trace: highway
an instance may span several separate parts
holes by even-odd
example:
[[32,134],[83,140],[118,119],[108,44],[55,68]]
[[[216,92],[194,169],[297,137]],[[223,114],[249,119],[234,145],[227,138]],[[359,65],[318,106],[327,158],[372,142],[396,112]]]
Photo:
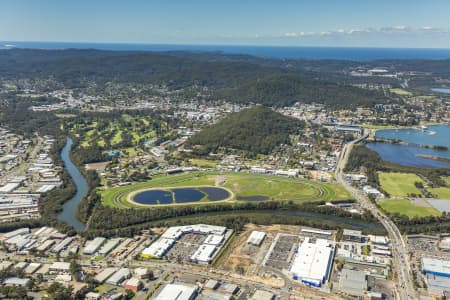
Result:
[[365,131],[361,137],[348,143],[344,146],[338,161],[335,174],[337,182],[346,188],[351,193],[364,209],[368,210],[375,216],[388,232],[392,247],[393,267],[397,274],[398,294],[402,300],[417,299],[416,293],[411,276],[410,264],[408,260],[407,248],[398,227],[374,205],[362,191],[354,187],[348,182],[345,180],[343,170],[346,164],[353,145],[365,139],[369,136],[369,133]]

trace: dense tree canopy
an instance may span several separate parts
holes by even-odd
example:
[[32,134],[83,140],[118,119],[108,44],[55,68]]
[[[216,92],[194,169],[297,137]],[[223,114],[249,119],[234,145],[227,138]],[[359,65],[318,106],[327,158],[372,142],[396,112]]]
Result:
[[268,108],[257,106],[253,108],[243,110],[240,112],[229,115],[217,123],[210,126],[192,137],[187,144],[191,146],[200,145],[208,152],[217,150],[220,147],[244,150],[254,154],[269,154],[273,149],[281,144],[286,144],[290,143],[290,135],[298,133],[306,125],[302,121],[292,118],[284,116]]

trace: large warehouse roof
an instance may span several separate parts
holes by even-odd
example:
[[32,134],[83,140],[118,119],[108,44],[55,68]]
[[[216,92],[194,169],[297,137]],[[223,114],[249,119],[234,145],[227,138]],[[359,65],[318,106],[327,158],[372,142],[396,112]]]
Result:
[[84,249],[83,248],[83,253],[88,255],[93,254],[101,247],[106,240],[105,238],[101,237],[96,237],[95,239],[90,241],[86,242]]
[[450,277],[450,260],[446,260],[442,259],[427,257],[423,257],[422,260],[422,269],[427,273],[431,273],[435,275],[439,275],[443,276]]
[[194,287],[184,285],[176,284],[167,284],[156,298],[155,300],[190,300],[195,298],[196,290],[196,288]]
[[162,257],[173,245],[176,241],[174,239],[160,238],[149,246],[143,250],[141,254],[144,256],[148,256],[158,258]]
[[190,258],[192,261],[200,263],[209,263],[212,259],[213,256],[216,250],[216,246],[204,244],[200,246]]
[[363,295],[364,291],[367,290],[367,284],[366,275],[364,271],[357,270],[343,269],[341,275],[339,282],[339,289],[354,295]]
[[300,245],[296,256],[290,270],[294,278],[298,279],[307,284],[319,286],[328,278],[331,260],[332,262],[333,249],[329,241],[322,239],[314,239],[306,238]]
[[212,234],[218,235],[222,235],[226,232],[226,228],[227,227],[202,224],[195,224],[197,225],[193,225],[181,226],[171,227],[164,232],[161,237],[171,239],[177,239],[186,233]]
[[247,240],[247,243],[259,246],[261,244],[264,239],[266,235],[266,233],[261,231],[252,231],[252,232]]

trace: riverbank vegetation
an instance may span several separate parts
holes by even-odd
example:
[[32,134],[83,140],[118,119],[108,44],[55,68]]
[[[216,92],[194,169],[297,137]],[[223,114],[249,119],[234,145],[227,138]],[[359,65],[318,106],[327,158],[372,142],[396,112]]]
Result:
[[[366,230],[384,231],[371,214],[365,213],[363,215],[355,214],[336,208],[328,206],[318,206],[322,203],[302,204],[297,204],[292,201],[281,202],[277,201],[269,201],[265,202],[254,202],[220,203],[208,205],[195,205],[175,207],[167,206],[151,209],[130,208],[121,210],[101,205],[96,208],[92,217],[97,221],[90,224],[89,230],[84,234],[88,236],[132,235],[140,230],[154,227],[184,224],[184,222],[205,222],[227,226],[231,228],[240,229],[248,222],[259,224],[289,224],[306,225],[327,229],[343,226],[351,226],[353,220],[365,229],[364,223],[372,223],[373,229],[368,226]],[[340,222],[337,218],[342,218]]]

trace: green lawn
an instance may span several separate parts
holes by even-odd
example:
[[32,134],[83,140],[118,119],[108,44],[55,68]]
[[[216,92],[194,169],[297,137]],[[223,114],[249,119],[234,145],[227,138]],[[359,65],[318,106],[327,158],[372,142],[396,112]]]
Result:
[[130,147],[128,148],[124,148],[120,150],[125,151],[126,151],[128,155],[126,156],[129,157],[136,157],[138,154],[135,148],[134,147]]
[[111,141],[111,144],[114,145],[121,142],[122,140],[122,130],[117,130]]
[[97,145],[101,147],[104,147],[105,146],[105,142],[104,139],[100,139],[97,141]]
[[410,92],[406,90],[398,88],[392,88],[394,89],[390,89],[390,92],[397,95],[404,96],[410,96],[414,95]]
[[305,182],[294,179],[288,179],[273,177],[249,175],[247,176],[231,176],[227,177],[226,182],[224,186],[235,192],[237,197],[263,196],[268,197],[272,200],[293,200],[309,198],[313,198],[319,196],[320,191],[316,187],[305,184]]
[[204,159],[194,159],[194,158],[189,160],[189,163],[192,165],[203,168],[212,168],[216,167],[217,163],[217,161],[210,160]]
[[443,199],[450,199],[450,188],[448,187],[440,187],[436,188],[431,188],[427,189],[430,193],[434,195],[438,198]]
[[84,148],[85,148],[90,146],[90,142],[87,140],[83,140],[81,144],[79,145]]
[[92,135],[96,132],[96,129],[92,129],[88,131],[87,131],[85,135],[85,137],[89,138],[93,136]]
[[439,211],[431,207],[417,206],[413,204],[408,200],[392,200],[386,199],[379,202],[380,206],[386,211],[390,213],[397,213],[408,216],[410,218],[417,216],[418,217],[423,217],[432,215],[437,216],[442,215]]
[[138,133],[134,132],[131,133],[131,134],[133,142],[134,143],[138,143],[140,139],[140,137]]
[[390,173],[380,172],[378,175],[381,186],[383,190],[390,194],[391,197],[408,197],[408,195],[413,194],[419,195],[422,193],[415,187],[415,182],[425,183],[420,177],[415,174],[409,173]]
[[134,191],[149,188],[161,187],[194,186],[207,185],[216,186],[222,186],[232,191],[236,197],[233,201],[239,201],[236,199],[240,197],[261,196],[267,197],[270,200],[290,200],[303,202],[316,201],[327,201],[352,199],[351,195],[342,187],[337,185],[305,180],[296,178],[285,178],[273,176],[267,176],[243,173],[235,173],[229,172],[222,174],[215,172],[194,172],[194,173],[166,176],[160,176],[146,182],[138,183],[131,185],[101,190],[102,202],[106,205],[117,207],[131,207],[135,206],[127,201],[127,195]]

